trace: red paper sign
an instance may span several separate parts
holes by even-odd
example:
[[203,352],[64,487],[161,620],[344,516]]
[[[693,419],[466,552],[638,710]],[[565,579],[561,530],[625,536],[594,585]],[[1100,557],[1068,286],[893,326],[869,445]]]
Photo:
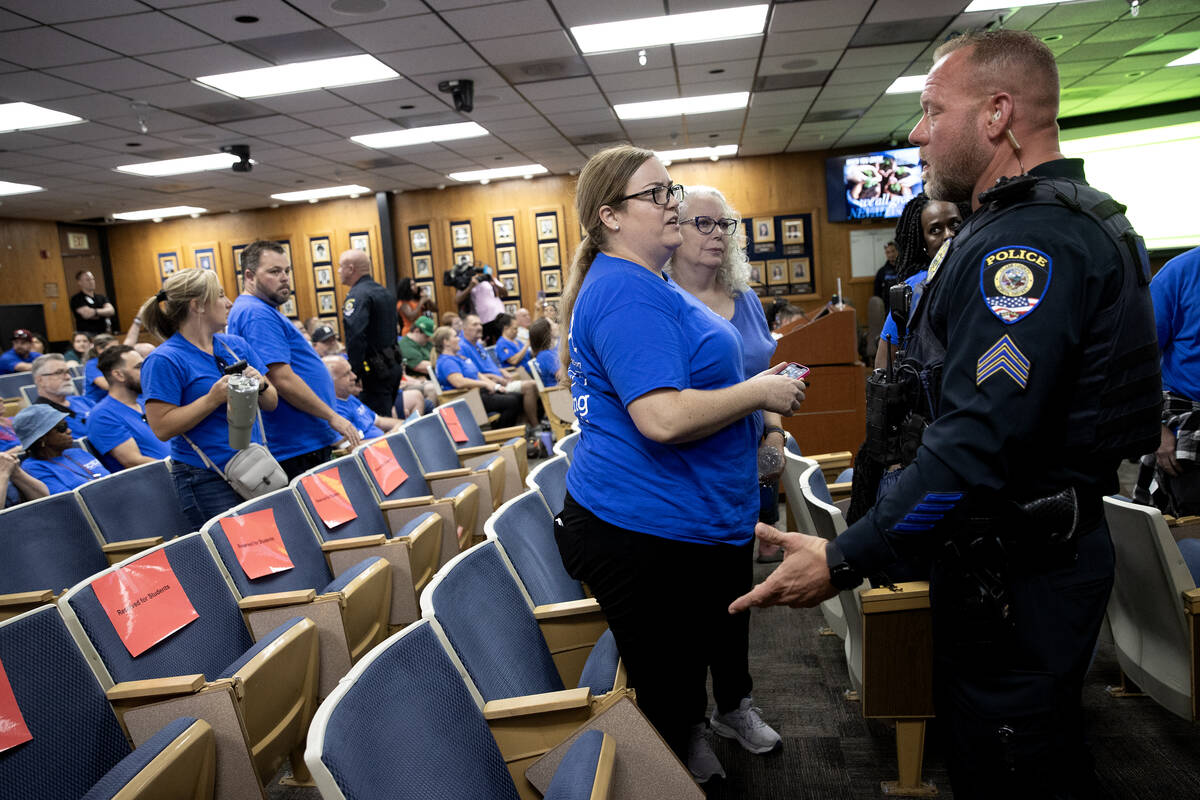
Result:
[[367,463],[377,483],[385,495],[389,495],[407,480],[408,475],[398,463],[392,450],[386,441],[381,440],[365,448],[364,452]]
[[242,569],[251,580],[294,568],[281,537],[272,508],[221,519],[221,527]]
[[180,585],[164,551],[159,550],[95,579],[91,584],[97,598],[131,656],[136,657],[154,645],[199,617]]
[[468,442],[468,437],[459,420],[455,409],[443,406],[439,410],[439,411],[451,435],[454,442],[459,443]]
[[0,753],[33,739],[24,720],[2,663],[0,663]]
[[334,528],[357,517],[356,513],[351,505],[336,467],[317,474],[306,476],[301,480],[319,517],[328,528]]

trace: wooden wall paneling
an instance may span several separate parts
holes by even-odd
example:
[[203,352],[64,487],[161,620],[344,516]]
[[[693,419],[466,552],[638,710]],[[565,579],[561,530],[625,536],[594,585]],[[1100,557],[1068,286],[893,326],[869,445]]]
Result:
[[[59,230],[56,223],[28,220],[0,219],[0,285],[3,291],[0,301],[4,304],[37,303],[43,306],[47,329],[44,333],[50,341],[66,341],[70,339],[74,327],[68,298],[78,290],[73,279],[66,281]],[[97,274],[98,283],[103,277]]]

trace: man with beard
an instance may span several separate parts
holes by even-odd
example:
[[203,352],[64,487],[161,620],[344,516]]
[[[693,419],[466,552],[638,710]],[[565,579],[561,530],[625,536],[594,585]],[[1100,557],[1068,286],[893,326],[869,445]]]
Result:
[[45,404],[65,414],[71,436],[77,438],[87,436],[86,424],[88,416],[93,408],[92,402],[77,394],[73,378],[67,363],[60,354],[48,354],[39,357],[33,362],[31,371],[37,392],[34,404]]
[[268,446],[290,479],[330,458],[333,443],[345,438],[352,448],[362,440],[352,423],[336,413],[334,388],[328,372],[312,346],[278,308],[291,296],[290,282],[292,270],[283,248],[275,242],[255,241],[241,252],[245,291],[235,301],[228,317],[227,330],[251,343],[268,368],[266,377],[279,391],[279,403],[275,410],[264,414]]
[[88,442],[100,456],[101,463],[111,472],[168,457],[171,449],[153,434],[146,420],[143,408],[138,399],[141,392],[140,370],[143,358],[134,348],[126,345],[118,345],[107,350],[99,357],[98,365],[109,386],[107,395],[97,403],[88,416],[87,429]]
[[1099,794],[1083,734],[1081,691],[1113,582],[1113,549],[1103,514],[1102,497],[1117,490],[1116,470],[1121,458],[1154,450],[1159,438],[1159,371],[1145,247],[1114,200],[1085,184],[1082,161],[1063,158],[1058,146],[1058,76],[1049,48],[1028,32],[1000,30],[954,38],[939,48],[921,96],[922,118],[909,136],[928,165],[926,189],[933,199],[970,202],[974,212],[955,237],[944,243],[930,266],[926,291],[911,323],[910,365],[930,389],[913,410],[928,422],[916,456],[889,493],[834,541],[759,526],[759,537],[785,547],[786,559],[770,578],[730,606],[735,613],[751,605],[814,605],[907,557],[930,560],[934,647],[934,698],[956,795],[966,797],[1090,797]]

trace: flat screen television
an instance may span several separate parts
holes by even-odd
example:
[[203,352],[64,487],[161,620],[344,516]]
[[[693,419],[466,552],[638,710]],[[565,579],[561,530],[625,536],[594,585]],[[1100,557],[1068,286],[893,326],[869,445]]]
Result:
[[826,160],[826,184],[828,217],[830,222],[842,222],[852,220],[887,219],[899,217],[904,207],[911,198],[923,190],[918,147],[909,147],[831,158]]

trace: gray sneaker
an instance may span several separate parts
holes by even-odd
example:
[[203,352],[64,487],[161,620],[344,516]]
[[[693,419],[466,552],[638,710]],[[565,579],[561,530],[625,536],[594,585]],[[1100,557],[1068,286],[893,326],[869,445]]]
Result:
[[704,723],[698,723],[692,727],[688,746],[687,761],[687,766],[697,783],[704,784],[715,776],[722,778],[726,777],[724,769],[712,749],[707,737]]
[[735,739],[749,752],[759,754],[770,752],[781,745],[781,738],[778,733],[764,722],[760,717],[761,710],[752,705],[752,697],[742,698],[738,709],[724,714],[719,714],[715,708],[709,722],[714,732],[723,737]]

